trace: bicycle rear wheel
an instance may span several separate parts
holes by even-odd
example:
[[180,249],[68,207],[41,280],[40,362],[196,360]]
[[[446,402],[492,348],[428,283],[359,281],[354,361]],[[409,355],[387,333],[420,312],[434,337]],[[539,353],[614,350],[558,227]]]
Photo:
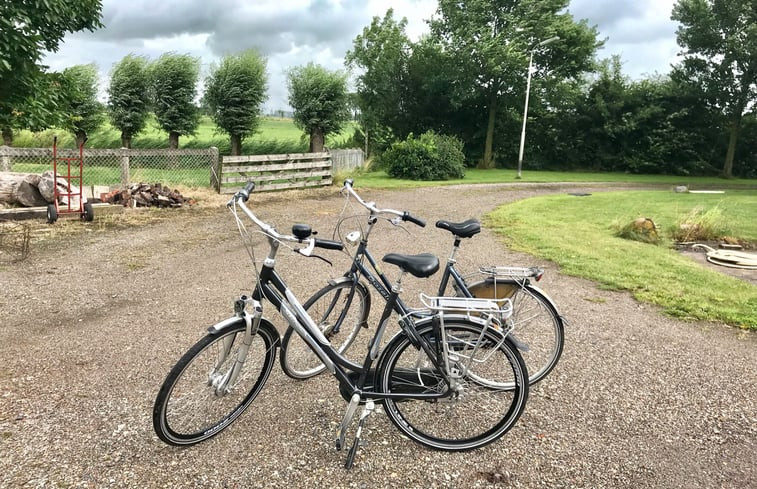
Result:
[[246,329],[244,321],[240,320],[217,333],[206,335],[187,352],[170,371],[157,396],[153,410],[153,426],[158,437],[166,443],[174,445],[192,445],[214,436],[232,423],[246,409],[263,387],[272,369],[275,359],[275,348],[278,338],[275,328],[264,322],[253,337],[242,367],[234,383],[222,390],[217,387],[238,361],[238,349],[242,346]]
[[[304,307],[320,329],[332,344],[333,348],[343,355],[353,343],[361,328],[366,325],[370,307],[370,295],[364,285],[358,282],[346,281],[328,285],[320,290],[304,303]],[[325,370],[325,366],[305,342],[290,326],[286,331],[282,340],[280,362],[283,371],[290,377],[296,379],[306,379],[319,374]]]
[[[431,400],[384,399],[385,411],[392,423],[409,438],[431,448],[449,451],[459,451],[479,448],[496,440],[512,428],[524,409],[528,394],[528,373],[520,355],[512,343],[498,332],[467,320],[445,320],[445,332],[451,366],[452,395]],[[394,337],[384,350],[377,375],[379,389],[385,393],[446,393],[450,387],[422,348],[416,348],[404,333]],[[428,325],[419,328],[418,334],[434,348],[438,348],[432,326]],[[472,362],[464,357],[472,357]]]
[[563,351],[564,339],[564,323],[552,301],[539,289],[529,284],[521,284],[515,281],[498,279],[489,279],[470,285],[468,289],[472,296],[478,298],[493,298],[497,299],[508,298],[512,299],[513,311],[511,318],[512,331],[511,335],[528,368],[529,374],[529,384],[533,385],[541,380],[552,371],[557,364]]

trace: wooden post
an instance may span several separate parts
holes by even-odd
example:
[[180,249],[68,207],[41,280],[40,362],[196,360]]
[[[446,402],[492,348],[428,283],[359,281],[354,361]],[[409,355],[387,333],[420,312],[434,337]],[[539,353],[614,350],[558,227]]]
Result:
[[219,155],[219,151],[217,147],[211,147],[210,150],[211,154],[210,175],[210,185],[215,188],[218,193],[221,193],[221,159]]
[[129,157],[129,152],[128,148],[122,147],[121,150],[122,155],[121,158],[121,182],[123,186],[128,186],[130,179],[130,171],[129,164],[130,166]]

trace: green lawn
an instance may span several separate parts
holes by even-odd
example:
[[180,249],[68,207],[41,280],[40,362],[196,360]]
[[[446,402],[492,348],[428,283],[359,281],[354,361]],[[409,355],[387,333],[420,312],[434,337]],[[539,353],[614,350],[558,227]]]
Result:
[[509,169],[494,169],[490,170],[472,169],[466,169],[465,179],[425,182],[392,178],[387,175],[385,171],[356,172],[349,176],[355,180],[355,184],[365,188],[390,188],[419,187],[460,184],[519,183],[605,182],[677,186],[686,185],[693,189],[697,188],[740,187],[750,187],[757,188],[757,180],[735,179],[725,179],[714,177],[690,177],[663,175],[633,175],[622,173],[557,172],[547,171],[524,171],[520,180],[516,179],[516,171]]
[[536,255],[557,263],[563,273],[591,279],[612,290],[628,290],[639,300],[659,305],[671,316],[686,319],[699,319],[720,321],[743,328],[757,330],[757,286],[707,269],[664,245],[647,244],[615,237],[613,224],[641,217],[651,217],[666,234],[679,218],[698,206],[704,210],[719,207],[729,235],[757,244],[757,191],[728,191],[724,194],[678,194],[668,191],[630,191],[601,193],[580,197],[563,194],[528,199],[503,206],[487,216],[486,224],[503,237],[509,247]]

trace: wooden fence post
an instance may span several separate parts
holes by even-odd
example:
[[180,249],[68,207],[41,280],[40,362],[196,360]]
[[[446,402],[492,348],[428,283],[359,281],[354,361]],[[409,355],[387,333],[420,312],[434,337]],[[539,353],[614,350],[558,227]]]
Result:
[[121,182],[123,186],[128,186],[130,179],[130,169],[129,152],[128,148],[122,147],[121,150]]
[[219,155],[219,151],[217,147],[211,147],[210,150],[211,157],[210,172],[210,185],[215,188],[218,193],[221,193],[221,165],[222,161]]

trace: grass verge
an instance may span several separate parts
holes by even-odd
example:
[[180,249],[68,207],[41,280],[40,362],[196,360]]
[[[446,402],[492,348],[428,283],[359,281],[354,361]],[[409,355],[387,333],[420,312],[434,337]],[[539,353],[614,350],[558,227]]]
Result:
[[727,229],[743,241],[757,242],[757,191],[730,191],[725,194],[677,194],[665,191],[631,191],[623,192],[599,193],[582,197],[557,195],[534,198],[509,204],[495,210],[487,216],[486,223],[505,239],[509,246],[553,261],[561,267],[561,272],[594,280],[607,289],[630,291],[637,300],[659,305],[668,314],[676,318],[720,321],[746,329],[757,330],[757,286],[705,268],[668,247],[648,244],[616,237],[612,226],[619,221],[645,217],[653,219],[669,238],[671,227],[696,209],[719,209],[720,218],[728,223]]
[[[359,170],[351,176],[360,187],[367,188],[381,188],[386,189],[464,184],[476,184],[529,183],[533,184],[572,183],[608,183],[673,186],[684,185],[692,189],[712,188],[757,188],[757,180],[741,179],[725,179],[714,177],[687,177],[667,175],[634,175],[622,173],[555,172],[551,171],[524,172],[521,179],[516,179],[516,171],[508,169],[466,169],[465,178],[445,181],[420,181],[397,179],[388,176],[385,171],[371,171]],[[341,185],[341,181],[335,180],[335,184]]]

